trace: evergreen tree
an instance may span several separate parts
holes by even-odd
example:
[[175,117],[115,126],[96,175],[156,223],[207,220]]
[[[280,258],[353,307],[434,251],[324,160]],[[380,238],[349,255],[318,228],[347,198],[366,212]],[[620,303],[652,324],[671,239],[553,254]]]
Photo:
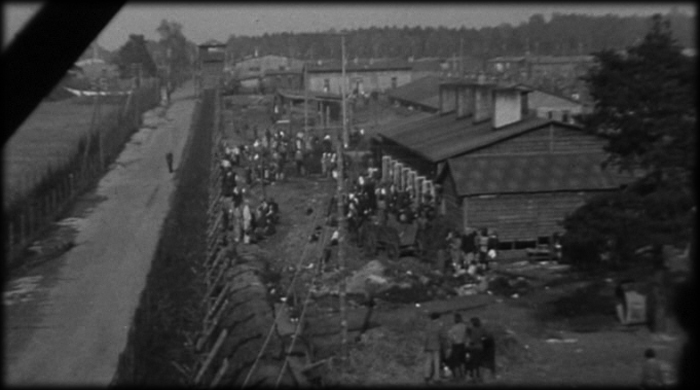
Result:
[[635,174],[637,179],[626,188],[618,192],[598,196],[579,209],[565,221],[566,237],[570,244],[602,249],[607,244],[623,260],[631,260],[635,249],[645,245],[653,245],[658,256],[662,245],[672,244],[679,245],[686,244],[690,237],[695,205],[692,176],[695,166],[695,125],[696,117],[694,95],[695,69],[694,60],[682,54],[681,49],[672,36],[669,23],[656,14],[651,30],[640,43],[623,52],[607,50],[595,54],[597,65],[585,78],[595,104],[594,112],[581,118],[586,131],[600,135],[607,140],[605,150],[609,156],[604,166]]
[[161,38],[159,44],[165,48],[166,57],[166,63],[168,67],[168,73],[166,76],[173,85],[178,85],[189,75],[192,68],[190,49],[191,43],[187,40],[182,31],[183,26],[179,23],[174,21],[168,21],[164,19],[156,30],[160,34]]

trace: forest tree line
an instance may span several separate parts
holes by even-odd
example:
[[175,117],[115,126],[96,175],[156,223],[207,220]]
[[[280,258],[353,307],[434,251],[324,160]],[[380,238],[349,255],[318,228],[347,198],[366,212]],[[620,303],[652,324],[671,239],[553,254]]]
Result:
[[[410,58],[437,57],[444,58],[461,54],[481,59],[512,55],[522,55],[528,52],[533,55],[583,55],[607,49],[620,49],[638,43],[649,30],[652,22],[648,16],[622,16],[609,14],[602,16],[554,13],[549,20],[542,14],[532,15],[529,20],[518,25],[504,24],[494,27],[472,28],[420,27],[372,27],[341,31],[346,34],[346,53],[352,58]],[[304,33],[267,33],[260,36],[229,36],[227,47],[237,61],[256,52],[260,56],[271,54],[303,59],[339,59],[341,55],[340,41],[335,28],[324,32]],[[673,34],[683,47],[695,47],[694,20],[692,16],[672,10],[663,17],[670,21]]]

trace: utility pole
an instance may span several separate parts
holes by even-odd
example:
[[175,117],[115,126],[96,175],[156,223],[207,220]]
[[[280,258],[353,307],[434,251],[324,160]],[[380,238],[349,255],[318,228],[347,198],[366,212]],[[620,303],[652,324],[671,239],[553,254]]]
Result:
[[343,143],[343,147],[346,147],[349,143],[348,131],[346,126],[347,118],[346,96],[347,92],[346,64],[345,41],[345,36],[341,34],[341,42],[342,64],[341,68],[342,70],[342,84],[341,88],[342,98],[342,116],[343,124],[342,122],[343,130],[342,139]]
[[338,256],[339,270],[342,277],[340,281],[339,292],[339,301],[341,321],[341,361],[346,362],[348,355],[347,341],[348,335],[348,330],[346,300],[346,277],[344,274],[346,268],[345,249],[344,247],[346,234],[344,209],[345,195],[345,173],[344,160],[345,136],[347,132],[346,123],[346,116],[345,97],[346,93],[345,72],[345,44],[344,35],[341,35],[342,55],[342,82],[341,86],[342,100],[342,137],[337,136],[338,164],[338,189],[337,193],[338,221]]
[[304,97],[304,142],[306,143],[309,137],[308,134],[308,93],[307,80],[308,82],[307,73],[307,65],[305,62],[303,70]]

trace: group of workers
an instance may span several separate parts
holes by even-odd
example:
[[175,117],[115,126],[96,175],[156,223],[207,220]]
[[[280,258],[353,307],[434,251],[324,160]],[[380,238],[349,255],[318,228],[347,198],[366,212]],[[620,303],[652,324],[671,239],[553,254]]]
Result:
[[345,206],[345,213],[348,219],[350,230],[354,230],[367,219],[372,219],[379,225],[388,225],[392,226],[398,223],[412,224],[416,220],[422,228],[437,215],[431,194],[427,192],[416,201],[413,188],[399,189],[394,184],[380,181],[378,169],[370,163],[366,173],[361,174],[352,182],[348,197],[348,201]]
[[454,230],[450,230],[446,238],[446,245],[449,249],[449,256],[450,260],[449,265],[454,273],[458,275],[467,273],[473,276],[477,274],[482,274],[489,270],[489,264],[496,260],[498,251],[499,239],[495,230],[486,228],[478,229],[474,229],[466,228],[463,235]]

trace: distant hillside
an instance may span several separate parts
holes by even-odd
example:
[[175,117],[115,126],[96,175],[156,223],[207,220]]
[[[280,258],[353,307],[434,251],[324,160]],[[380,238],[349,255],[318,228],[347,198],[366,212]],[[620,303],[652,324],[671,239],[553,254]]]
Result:
[[[475,28],[415,27],[373,27],[347,31],[346,48],[349,57],[371,58],[450,57],[461,52],[466,55],[482,59],[511,55],[521,55],[527,52],[536,55],[571,55],[588,54],[606,48],[621,49],[633,44],[647,33],[651,25],[651,17],[609,15],[599,16],[576,14],[555,14],[548,20],[541,14],[533,15],[528,21],[516,26],[505,24],[494,27]],[[338,59],[341,55],[338,35],[334,29],[326,32],[310,33],[277,33],[260,36],[231,36],[226,44],[237,60],[257,52],[259,56],[273,54],[303,59]],[[670,21],[674,35],[682,46],[695,47],[695,20],[689,15],[678,12],[672,12],[664,16]]]

